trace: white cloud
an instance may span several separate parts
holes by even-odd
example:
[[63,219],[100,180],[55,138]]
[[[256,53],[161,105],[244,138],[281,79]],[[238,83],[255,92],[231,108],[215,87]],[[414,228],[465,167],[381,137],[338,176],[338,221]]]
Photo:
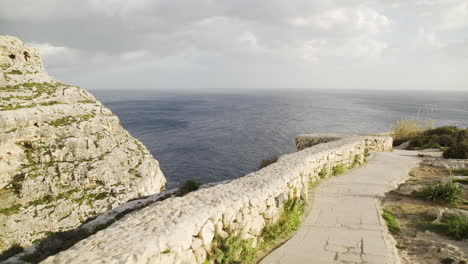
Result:
[[[324,0],[296,0],[292,1],[276,0],[196,0],[66,0],[18,0],[12,1],[0,0],[0,24],[4,33],[19,36],[26,42],[34,42],[43,55],[45,63],[58,78],[63,78],[53,72],[69,68],[70,76],[91,76],[98,70],[121,76],[130,70],[144,67],[149,73],[151,68],[164,73],[157,78],[162,83],[172,83],[167,74],[172,69],[171,76],[176,76],[179,68],[185,72],[179,79],[182,84],[186,76],[193,76],[192,81],[185,81],[189,88],[198,79],[208,83],[213,72],[217,72],[217,84],[223,85],[221,76],[229,76],[225,81],[235,80],[240,85],[246,72],[251,76],[247,86],[253,83],[272,84],[294,82],[312,86],[317,83],[308,74],[313,68],[325,86],[344,87],[348,85],[343,79],[326,77],[335,75],[336,69],[346,68],[348,76],[367,76],[366,71],[377,61],[382,72],[391,71],[398,72],[402,60],[409,69],[420,69],[424,60],[424,65],[438,65],[441,75],[450,75],[445,70],[467,62],[468,0],[352,0],[346,1]],[[148,78],[146,74],[139,78],[150,86],[156,78]],[[281,72],[290,73],[290,79]],[[420,79],[411,77],[416,84]],[[241,76],[231,76],[235,71]],[[411,74],[405,71],[405,78]]]
[[121,61],[126,62],[131,62],[140,60],[144,60],[146,58],[151,57],[151,52],[147,50],[135,50],[133,51],[128,51],[120,54],[120,57]]
[[308,17],[294,17],[291,21],[294,26],[311,26],[328,31],[332,31],[358,33],[377,34],[389,30],[390,24],[390,19],[373,9],[365,6],[360,6],[352,8],[338,8],[324,11],[318,14]]
[[79,58],[78,51],[74,49],[68,47],[62,46],[56,46],[52,44],[48,43],[40,43],[34,42],[29,44],[37,49],[43,60],[46,66],[54,68],[55,67],[69,67],[75,65],[79,63]]

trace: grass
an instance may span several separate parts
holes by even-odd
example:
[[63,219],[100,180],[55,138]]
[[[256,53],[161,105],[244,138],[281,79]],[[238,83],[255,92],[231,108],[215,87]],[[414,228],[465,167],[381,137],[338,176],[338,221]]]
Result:
[[427,121],[421,121],[414,119],[402,119],[397,121],[393,124],[391,124],[390,128],[391,134],[393,138],[393,146],[397,146],[420,135],[425,131],[433,128],[433,122]]
[[335,176],[339,175],[340,174],[344,173],[345,169],[345,166],[342,164],[338,165],[337,165],[332,168],[332,175]]
[[463,176],[468,176],[468,169],[455,169],[457,170],[452,170],[452,172],[454,175]]
[[440,182],[431,184],[426,186],[421,190],[416,192],[415,195],[418,198],[431,201],[437,201],[447,203],[455,207],[460,206],[464,201],[463,190],[458,184],[451,180],[447,182]]
[[212,256],[208,256],[210,260],[217,264],[231,264],[250,263],[255,258],[256,254],[256,249],[252,247],[253,239],[242,239],[240,234],[233,236],[229,236],[225,238],[221,237],[220,235],[216,234],[213,240],[212,245],[214,252]]
[[263,231],[261,236],[263,240],[262,248],[268,248],[277,243],[281,240],[289,236],[290,234],[298,229],[300,222],[300,217],[304,211],[305,203],[305,197],[290,199],[286,202],[284,206],[284,210],[279,219],[276,223],[272,223],[266,226]]
[[179,188],[178,193],[179,196],[183,196],[191,192],[198,190],[201,184],[200,182],[192,180],[188,180]]
[[385,221],[386,221],[388,229],[392,234],[396,234],[400,232],[400,229],[395,219],[393,213],[389,210],[384,208],[382,216]]
[[261,169],[267,166],[276,162],[277,162],[277,161],[279,157],[277,156],[271,156],[271,157],[261,160],[260,164],[258,168],[259,169]]
[[325,178],[328,174],[327,169],[324,167],[318,174],[320,178]]
[[424,225],[425,228],[435,232],[441,233],[458,240],[464,239],[468,238],[468,216],[461,213],[456,213],[458,214],[444,215],[439,223],[428,223]]
[[56,127],[66,126],[77,122],[86,121],[91,119],[95,116],[94,115],[86,114],[85,115],[75,116],[69,116],[62,118],[52,121],[46,123],[50,125]]
[[[232,234],[224,238],[217,234],[216,233],[212,245],[213,253],[208,255],[208,259],[204,263],[229,264],[251,263],[256,258],[257,249],[252,246],[253,239],[242,239],[241,234],[233,235],[229,229],[226,233]],[[268,249],[275,245],[285,238],[289,237],[292,232],[297,230],[300,223],[300,217],[304,211],[305,201],[305,197],[290,199],[284,204],[284,209],[278,221],[267,225],[262,232],[259,246],[256,248]]]

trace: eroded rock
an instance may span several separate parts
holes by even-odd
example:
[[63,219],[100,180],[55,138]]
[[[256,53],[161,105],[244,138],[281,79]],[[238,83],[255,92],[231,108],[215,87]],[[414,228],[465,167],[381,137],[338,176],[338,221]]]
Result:
[[130,199],[160,192],[164,188],[165,180],[158,163],[143,145],[120,126],[118,118],[86,91],[78,87],[62,84],[47,74],[37,51],[13,37],[0,35],[0,227],[0,252],[15,244],[25,247],[45,237],[52,232],[63,231],[76,227],[85,220],[116,207]]

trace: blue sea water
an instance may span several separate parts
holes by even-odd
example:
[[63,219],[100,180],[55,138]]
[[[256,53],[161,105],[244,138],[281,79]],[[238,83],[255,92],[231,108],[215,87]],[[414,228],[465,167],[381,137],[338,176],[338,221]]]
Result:
[[388,131],[390,123],[402,118],[409,117],[433,120],[436,125],[455,125],[468,128],[468,93],[430,92],[406,92],[343,90],[277,91],[214,94],[206,93],[166,93],[154,91],[121,91],[97,90],[92,92],[101,102],[112,110],[120,119],[122,125],[135,137],[143,142],[159,162],[168,182],[168,188],[176,187],[190,178],[204,183],[236,178],[256,170],[261,160],[270,156],[294,152],[294,135],[301,133],[343,133],[364,134]]

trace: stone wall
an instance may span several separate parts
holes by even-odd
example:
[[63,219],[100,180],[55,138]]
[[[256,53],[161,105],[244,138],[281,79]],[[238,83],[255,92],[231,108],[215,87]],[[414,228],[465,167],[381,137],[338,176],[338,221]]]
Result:
[[313,146],[294,153],[281,156],[278,161],[262,169],[230,182],[190,193],[182,197],[171,198],[150,205],[126,216],[105,229],[78,243],[69,249],[46,259],[44,263],[203,263],[212,249],[211,244],[216,233],[223,237],[240,234],[243,239],[252,239],[254,247],[258,241],[265,226],[277,220],[282,212],[285,200],[307,195],[310,182],[316,182],[320,180],[319,174],[324,168],[330,172],[334,166],[341,165],[351,167],[364,160],[367,151],[389,151],[392,147],[392,139],[388,137],[378,137],[374,136],[362,137],[353,136]]

